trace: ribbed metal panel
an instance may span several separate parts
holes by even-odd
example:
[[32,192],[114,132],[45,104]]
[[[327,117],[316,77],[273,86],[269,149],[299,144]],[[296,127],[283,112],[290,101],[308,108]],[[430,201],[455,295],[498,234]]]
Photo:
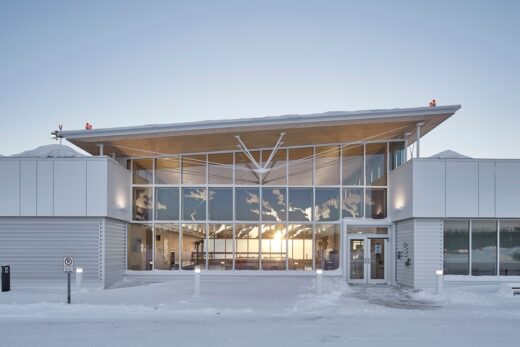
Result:
[[104,255],[104,265],[103,269],[104,283],[105,288],[109,287],[118,281],[123,280],[126,267],[126,248],[127,224],[128,223],[112,219],[105,219],[104,227],[104,245],[103,249]]
[[100,284],[101,279],[100,266],[100,236],[102,232],[102,219],[93,217],[77,218],[41,217],[11,218],[0,218],[0,263],[11,265],[11,278],[14,286],[18,282],[35,284],[42,282],[53,282],[59,280],[64,280],[65,276],[63,272],[63,256],[74,256],[75,266],[84,268],[83,278],[86,284]]
[[436,285],[436,280],[435,271],[443,269],[442,258],[443,246],[442,242],[443,223],[441,219],[415,219],[415,225],[414,240],[416,257],[414,271],[415,288],[420,289],[433,289]]
[[[396,223],[396,253],[402,255],[398,260],[396,256],[395,276],[396,274],[396,283],[402,285],[413,287],[414,285],[414,268],[415,264],[414,253],[414,220],[411,219],[402,221]],[[411,264],[407,266],[405,261],[409,258],[411,260]]]

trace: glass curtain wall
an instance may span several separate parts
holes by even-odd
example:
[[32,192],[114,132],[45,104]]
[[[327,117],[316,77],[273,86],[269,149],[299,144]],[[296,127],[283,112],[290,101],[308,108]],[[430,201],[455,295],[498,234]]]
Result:
[[[339,224],[342,217],[355,218],[386,218],[387,190],[387,170],[401,164],[399,149],[405,145],[382,142],[376,143],[337,145],[323,145],[282,148],[272,156],[272,149],[254,150],[250,153],[260,165],[269,164],[268,172],[259,172],[249,158],[241,151],[135,159],[128,160],[132,175],[132,216],[134,223],[128,232],[128,268],[138,270],[191,270],[197,266],[213,270],[255,270],[310,271],[314,269],[334,270],[339,268]],[[504,243],[505,250],[511,248]]]

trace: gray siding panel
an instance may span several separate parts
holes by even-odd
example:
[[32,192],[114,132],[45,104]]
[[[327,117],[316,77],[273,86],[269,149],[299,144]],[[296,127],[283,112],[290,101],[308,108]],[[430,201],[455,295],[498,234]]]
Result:
[[34,217],[30,218],[0,218],[0,263],[11,265],[12,280],[14,287],[19,283],[31,283],[63,281],[65,277],[63,271],[63,256],[73,256],[75,260],[75,266],[84,268],[84,284],[93,285],[100,285],[100,263],[99,259],[100,253],[99,240],[102,233],[102,218],[43,218]]
[[[414,220],[410,219],[402,221],[396,223],[396,254],[400,253],[401,255],[399,260],[396,256],[395,274],[396,284],[398,284],[413,287],[414,285]],[[409,257],[412,265],[406,266],[406,261]]]
[[112,219],[105,219],[104,248],[104,284],[105,288],[112,286],[115,283],[124,279],[124,275],[126,268],[126,247],[127,227],[127,223]]
[[414,270],[415,288],[420,289],[434,289],[436,285],[436,279],[435,272],[443,268],[442,260],[443,256],[443,223],[441,219],[415,219],[414,245],[416,257]]

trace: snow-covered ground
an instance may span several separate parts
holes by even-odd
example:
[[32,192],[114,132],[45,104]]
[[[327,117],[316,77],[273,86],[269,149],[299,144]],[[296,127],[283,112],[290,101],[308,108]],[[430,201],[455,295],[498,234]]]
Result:
[[65,293],[64,288],[16,288],[10,293],[0,293],[0,346],[264,346],[315,346],[319,345],[342,346],[516,346],[520,340],[520,296],[513,297],[508,291],[496,286],[477,286],[446,289],[441,297],[427,293],[382,286],[349,286],[336,279],[324,279],[323,294],[317,296],[312,278],[240,278],[202,277],[202,295],[193,297],[193,282],[187,278],[160,284],[142,285],[126,282],[116,289],[104,290],[83,290],[80,294],[73,293],[73,305],[64,305]]

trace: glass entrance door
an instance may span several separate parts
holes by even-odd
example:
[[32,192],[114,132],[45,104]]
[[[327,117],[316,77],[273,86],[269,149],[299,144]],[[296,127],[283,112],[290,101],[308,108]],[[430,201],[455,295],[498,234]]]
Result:
[[352,283],[386,283],[387,279],[386,258],[387,238],[374,238],[367,236],[356,236],[348,236],[348,251],[349,253],[347,258],[349,262],[348,267],[348,281]]

